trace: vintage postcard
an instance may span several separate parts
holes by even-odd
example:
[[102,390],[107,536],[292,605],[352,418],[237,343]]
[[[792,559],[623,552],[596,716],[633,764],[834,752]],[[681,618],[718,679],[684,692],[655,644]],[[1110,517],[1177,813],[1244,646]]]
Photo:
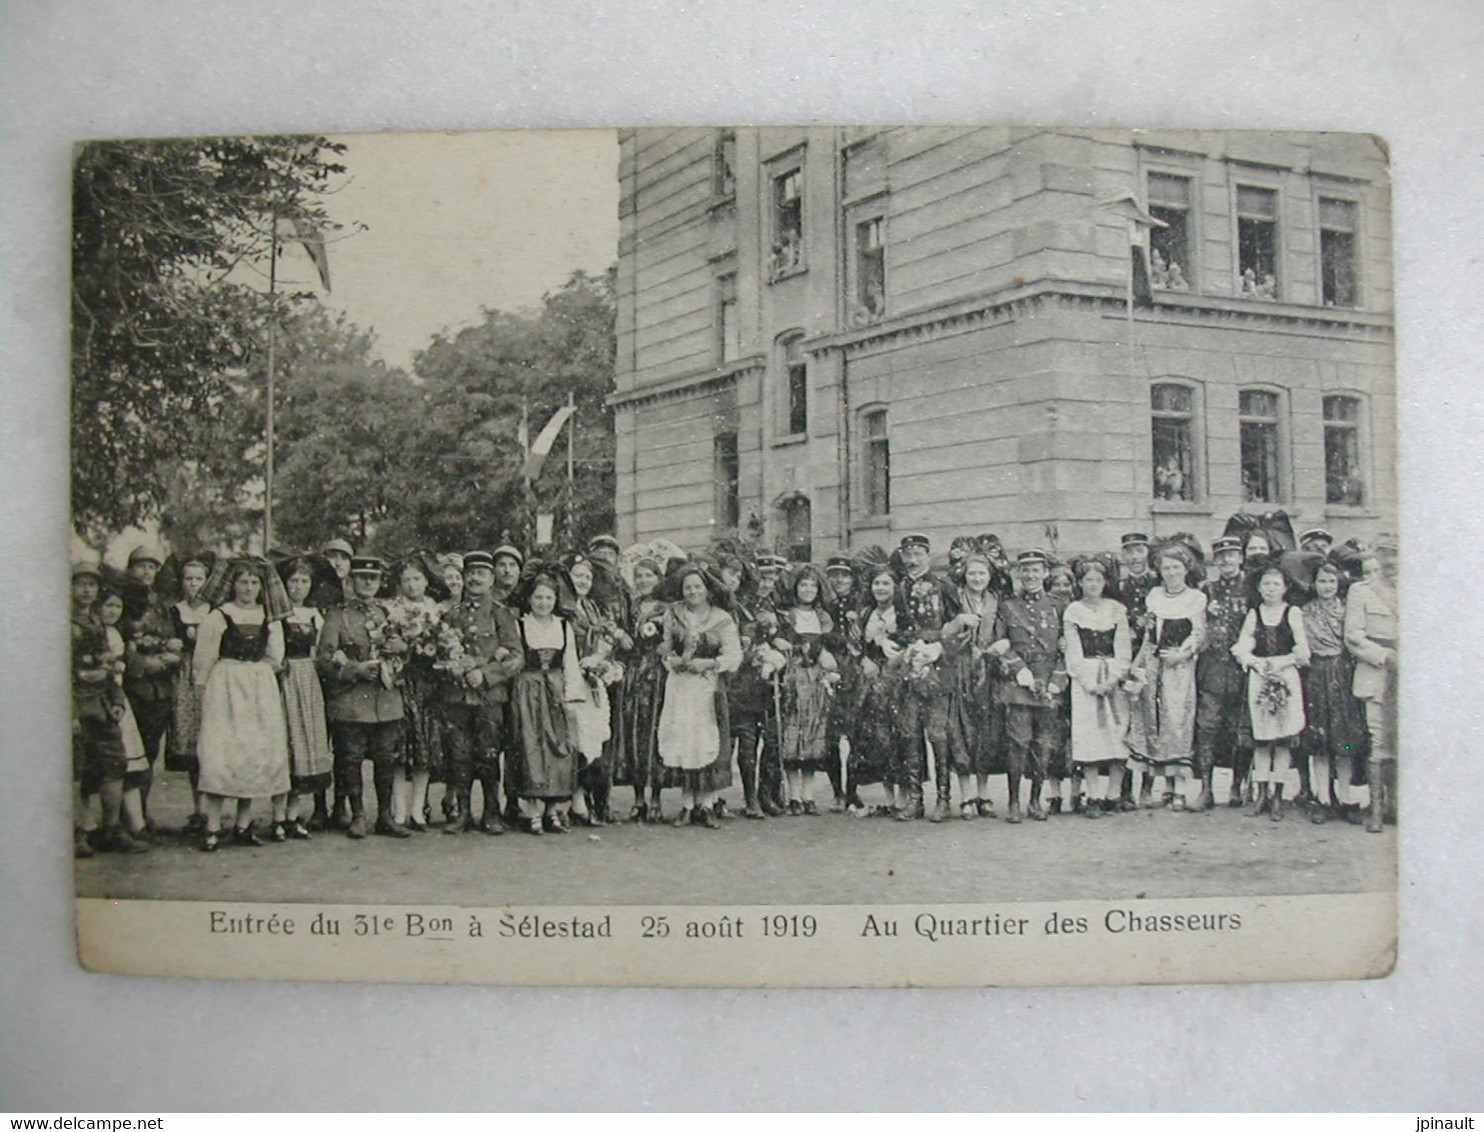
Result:
[[193,977],[507,984],[784,987],[1176,983],[1383,977],[1394,967],[1397,941],[1397,446],[1389,162],[1384,141],[1368,135],[1072,128],[844,126],[89,141],[74,152],[71,645],[77,933],[81,963],[93,971]]

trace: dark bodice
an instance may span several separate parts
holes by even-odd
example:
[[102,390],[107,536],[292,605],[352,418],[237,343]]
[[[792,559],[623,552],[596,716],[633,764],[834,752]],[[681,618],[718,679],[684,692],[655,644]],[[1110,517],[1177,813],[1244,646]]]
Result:
[[220,644],[219,657],[223,659],[250,662],[260,662],[265,658],[268,640],[268,624],[266,620],[261,625],[239,625],[223,610],[219,610],[226,621],[227,627]]
[[1083,657],[1087,659],[1112,658],[1115,654],[1115,646],[1116,628],[1099,630],[1077,625],[1076,628],[1079,636]]
[[1290,607],[1285,603],[1281,619],[1277,625],[1269,626],[1264,623],[1260,610],[1254,611],[1255,623],[1255,643],[1253,655],[1259,657],[1276,657],[1291,654],[1295,647],[1295,637],[1289,621]]
[[568,638],[568,622],[561,618],[562,634],[562,646],[555,648],[539,648],[531,646],[526,639],[524,619],[519,622],[522,645],[525,660],[524,670],[528,672],[556,673],[560,674],[563,670],[563,658]]
[[1175,618],[1161,621],[1156,647],[1160,649],[1172,649],[1180,647],[1190,636],[1193,630],[1193,625],[1191,620],[1187,618]]
[[285,639],[285,654],[287,659],[301,659],[312,658],[318,636],[318,627],[313,623],[300,623],[284,621]]

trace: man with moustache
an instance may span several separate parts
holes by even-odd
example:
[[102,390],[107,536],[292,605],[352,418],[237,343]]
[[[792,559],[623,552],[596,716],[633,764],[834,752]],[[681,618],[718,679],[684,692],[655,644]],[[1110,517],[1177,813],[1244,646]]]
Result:
[[[941,664],[935,660],[917,667],[915,675],[906,679],[900,723],[901,739],[908,744],[907,773],[908,804],[897,816],[906,820],[923,816],[923,782],[927,764],[927,745],[932,745],[937,802],[929,820],[939,823],[951,815],[951,776],[949,767],[947,685],[941,674]],[[926,535],[915,533],[903,537],[899,550],[905,573],[900,583],[911,618],[913,637],[908,646],[909,656],[921,646],[941,654],[942,627],[962,611],[956,587],[930,569],[930,540]]]
[[1245,673],[1230,651],[1238,638],[1249,604],[1246,582],[1242,572],[1242,539],[1227,535],[1212,542],[1212,555],[1217,573],[1201,587],[1207,595],[1205,645],[1197,660],[1196,675],[1197,697],[1195,748],[1195,770],[1202,783],[1201,794],[1192,808],[1196,812],[1203,812],[1214,804],[1211,792],[1213,768],[1223,754],[1229,757],[1233,768],[1229,804],[1239,806],[1242,802],[1242,786],[1252,759],[1251,747],[1241,748],[1235,741],[1240,725],[1246,687]]
[[[505,832],[500,815],[500,756],[507,746],[509,684],[525,663],[516,615],[505,603],[519,579],[521,556],[513,547],[502,546],[494,552],[472,551],[464,555],[464,588],[460,605],[444,619],[461,633],[471,665],[465,672],[447,674],[440,694],[447,781],[445,834],[458,834],[474,827],[491,836]],[[482,817],[476,822],[472,813],[472,784],[477,778],[482,790]],[[514,573],[508,589],[496,584],[502,562],[507,576]],[[513,796],[513,783],[506,786]]]

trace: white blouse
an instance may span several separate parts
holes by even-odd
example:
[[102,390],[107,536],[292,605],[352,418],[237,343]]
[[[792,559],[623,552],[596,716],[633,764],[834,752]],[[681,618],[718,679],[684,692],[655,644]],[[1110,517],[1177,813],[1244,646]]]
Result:
[[[193,656],[193,675],[197,684],[204,686],[207,682],[211,671],[219,659],[221,642],[227,631],[227,615],[235,623],[242,625],[262,625],[266,615],[262,605],[243,606],[233,603],[228,603],[220,609],[213,610],[200,624]],[[285,643],[281,624],[276,621],[269,624],[264,662],[276,670],[282,667],[285,654]]]

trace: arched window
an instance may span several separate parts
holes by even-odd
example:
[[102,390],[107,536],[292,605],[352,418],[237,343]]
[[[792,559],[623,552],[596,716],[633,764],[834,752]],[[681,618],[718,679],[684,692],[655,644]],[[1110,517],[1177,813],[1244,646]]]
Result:
[[1365,488],[1362,458],[1362,421],[1363,403],[1358,396],[1338,394],[1323,397],[1323,412],[1326,503],[1361,507],[1365,502]]
[[792,492],[778,500],[777,509],[782,527],[782,552],[790,561],[805,562],[812,560],[812,508],[808,497],[798,492]]
[[1158,500],[1194,502],[1198,499],[1201,486],[1198,479],[1201,426],[1198,389],[1188,383],[1159,382],[1152,385],[1150,397],[1152,433],[1152,496]]

